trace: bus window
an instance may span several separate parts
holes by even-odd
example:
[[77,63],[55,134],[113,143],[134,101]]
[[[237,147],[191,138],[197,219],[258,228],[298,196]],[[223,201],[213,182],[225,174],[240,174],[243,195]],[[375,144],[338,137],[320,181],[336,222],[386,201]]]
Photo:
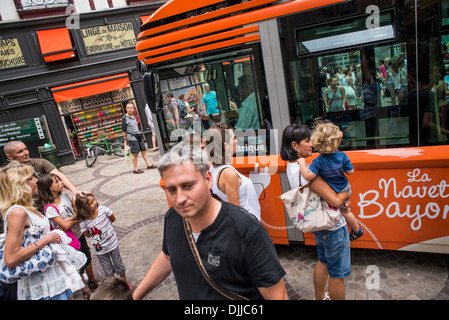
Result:
[[[338,125],[343,133],[341,149],[346,150],[362,148],[374,148],[394,146],[406,146],[410,144],[410,119],[408,115],[407,91],[408,93],[406,43],[391,44],[393,33],[391,14],[387,12],[380,15],[380,28],[367,30],[365,24],[366,17],[356,18],[299,29],[296,33],[299,57],[290,62],[290,75],[293,80],[294,87],[295,107],[290,109],[292,120],[311,125],[317,120],[328,120]],[[372,44],[372,38],[387,41],[387,45],[382,45],[382,41]]]
[[[295,32],[286,32],[280,36],[285,37],[283,50],[286,61],[286,69],[289,79],[289,108],[291,122],[307,123],[311,126],[318,120],[329,120],[338,125],[344,133],[340,149],[349,150],[443,144],[449,143],[449,119],[447,115],[449,86],[449,25],[447,15],[449,5],[447,1],[433,1],[431,7],[441,6],[442,14],[429,10],[418,15],[418,45],[415,41],[414,16],[412,12],[400,20],[391,8],[379,11],[378,27],[369,28],[370,16],[363,11],[349,17],[340,16],[319,24],[304,25],[305,15],[300,14],[280,19],[282,26],[294,26]],[[318,9],[309,16],[316,16],[327,14],[325,10]],[[404,12],[410,12],[408,7],[403,7]],[[432,11],[434,16],[428,16]]]
[[[255,59],[259,60],[258,65],[261,65],[258,55],[251,52],[253,50],[244,50],[233,54],[224,54],[198,60],[190,60],[167,67],[156,68],[155,72],[159,73],[163,105],[163,110],[160,119],[164,144],[167,150],[174,146],[187,134],[195,132],[202,133],[213,125],[227,122],[235,129],[241,130],[240,135],[236,134],[238,141],[236,156],[245,156],[251,151],[262,151],[267,155],[269,148],[269,131],[271,127],[271,117],[266,99],[265,86],[263,82],[263,70],[256,66]],[[181,114],[184,104],[187,108],[187,114]]]

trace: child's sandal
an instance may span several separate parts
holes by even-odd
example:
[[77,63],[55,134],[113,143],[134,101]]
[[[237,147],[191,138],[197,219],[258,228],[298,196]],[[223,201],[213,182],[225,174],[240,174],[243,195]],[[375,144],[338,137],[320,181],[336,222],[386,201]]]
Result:
[[85,300],[90,300],[92,292],[90,289],[86,291],[83,291],[83,293],[82,291],[83,297]]
[[362,236],[363,236],[365,232],[363,228],[361,227],[359,227],[359,231],[357,233],[352,230],[349,236],[350,237],[350,241],[353,241],[358,239]]
[[99,281],[98,280],[90,281],[89,279],[88,284],[89,289],[97,289],[99,284]]

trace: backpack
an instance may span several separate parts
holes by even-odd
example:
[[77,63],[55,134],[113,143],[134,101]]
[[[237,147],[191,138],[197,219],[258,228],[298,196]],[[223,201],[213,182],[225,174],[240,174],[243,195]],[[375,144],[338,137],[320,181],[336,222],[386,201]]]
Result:
[[186,102],[182,100],[178,100],[178,105],[179,115],[183,118],[188,115],[187,106],[186,107]]

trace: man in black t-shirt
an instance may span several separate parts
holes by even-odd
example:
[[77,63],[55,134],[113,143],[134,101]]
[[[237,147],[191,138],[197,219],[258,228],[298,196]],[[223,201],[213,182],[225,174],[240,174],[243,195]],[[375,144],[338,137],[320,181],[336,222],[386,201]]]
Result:
[[189,143],[181,143],[176,146],[159,161],[158,169],[165,184],[167,197],[172,206],[166,213],[162,249],[144,278],[134,292],[134,299],[141,299],[159,284],[173,271],[176,281],[180,299],[200,300],[209,299],[227,299],[211,286],[202,275],[188,243],[183,223],[184,219],[189,224],[205,269],[214,282],[224,289],[238,294],[250,299],[288,299],[283,279],[285,272],[281,266],[271,239],[265,228],[250,214],[240,207],[221,201],[211,194],[212,176],[208,169],[207,158],[198,147],[193,153]]

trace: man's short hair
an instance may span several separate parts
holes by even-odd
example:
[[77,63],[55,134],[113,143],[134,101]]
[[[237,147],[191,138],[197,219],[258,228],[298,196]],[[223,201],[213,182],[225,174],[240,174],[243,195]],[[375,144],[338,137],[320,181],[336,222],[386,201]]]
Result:
[[15,148],[24,143],[20,141],[8,141],[4,146],[4,153],[7,154],[11,154],[13,153]]
[[187,136],[179,143],[172,148],[169,152],[162,156],[158,163],[158,170],[162,178],[162,173],[172,166],[176,165],[194,163],[196,171],[200,172],[204,179],[206,173],[209,169],[207,153],[201,148],[201,137],[198,133],[197,135],[191,135]]

